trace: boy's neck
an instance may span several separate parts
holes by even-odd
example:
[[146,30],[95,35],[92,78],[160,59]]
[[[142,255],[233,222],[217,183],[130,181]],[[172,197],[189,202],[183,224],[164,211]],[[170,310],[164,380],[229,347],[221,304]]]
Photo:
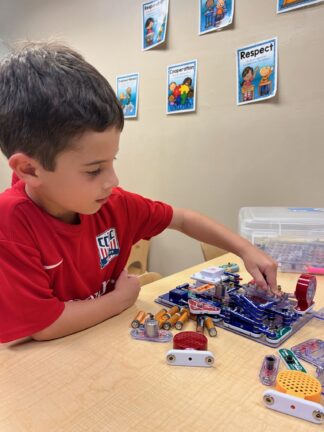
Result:
[[80,218],[78,213],[72,212],[68,212],[60,211],[57,207],[55,203],[53,203],[37,191],[26,184],[25,189],[26,194],[35,204],[41,208],[47,213],[52,216],[66,223],[71,224],[75,224],[75,225],[80,223]]

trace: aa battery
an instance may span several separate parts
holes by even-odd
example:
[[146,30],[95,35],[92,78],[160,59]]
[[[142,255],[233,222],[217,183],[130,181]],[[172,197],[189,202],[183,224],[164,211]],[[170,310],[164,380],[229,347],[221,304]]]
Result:
[[157,319],[158,324],[159,328],[162,328],[164,322],[168,320],[170,317],[166,314],[164,314],[164,315]]
[[203,334],[204,332],[204,316],[202,315],[197,315],[196,332],[199,333]]
[[168,312],[167,311],[165,308],[163,308],[157,312],[154,316],[155,319],[158,320],[164,315]]
[[181,330],[182,329],[184,324],[189,318],[189,310],[187,309],[182,309],[181,312],[181,314],[178,320],[175,325],[175,327],[177,330]]
[[180,317],[180,313],[175,313],[175,314],[170,317],[170,318],[165,321],[164,321],[162,325],[163,329],[168,330],[176,323],[177,323]]
[[213,319],[209,317],[205,317],[204,323],[206,328],[207,328],[209,335],[209,336],[214,337],[217,335],[217,331],[215,326],[212,320]]
[[131,327],[135,329],[139,327],[140,326],[142,321],[144,320],[147,315],[148,314],[144,311],[139,311],[138,313],[131,323]]
[[180,308],[178,306],[174,306],[168,310],[167,313],[168,315],[173,316],[174,314],[179,312]]
[[167,310],[164,308],[157,312],[154,317],[158,320],[166,315],[167,315],[167,318],[171,318],[175,313],[179,312],[179,307],[177,306],[173,306],[173,307],[168,310]]
[[154,318],[153,314],[149,313],[147,313],[144,318],[143,317],[140,321],[141,326],[142,324],[143,326],[145,322],[148,318],[152,318],[150,319]]

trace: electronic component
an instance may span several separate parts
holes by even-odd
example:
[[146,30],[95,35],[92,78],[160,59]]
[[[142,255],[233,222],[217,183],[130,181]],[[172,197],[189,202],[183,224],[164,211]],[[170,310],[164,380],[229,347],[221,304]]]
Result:
[[299,358],[319,367],[324,368],[324,341],[319,339],[309,339],[291,348],[291,351]]
[[207,350],[207,348],[208,342],[207,337],[199,333],[191,331],[184,331],[186,332],[181,332],[175,335],[173,341],[173,348],[176,349],[185,349],[189,348],[197,350]]
[[[241,284],[239,274],[226,272],[222,267],[210,267],[191,276],[194,282],[181,285],[158,297],[155,301],[166,306],[178,305],[180,308],[185,307],[190,309],[191,314],[196,315],[203,314],[210,317],[216,325],[234,332],[271,347],[277,347],[281,344],[310,320],[314,316],[310,311],[314,304],[314,300],[316,280],[312,275],[302,274],[298,280],[295,290],[290,290],[290,295],[283,291],[281,296],[275,296],[270,290],[266,291],[259,288],[253,281],[246,284]],[[181,322],[178,327],[181,329]]]
[[239,268],[238,264],[229,262],[229,263],[222,265],[218,266],[224,270],[224,272],[228,272],[235,273],[239,272]]
[[312,275],[308,274],[302,274],[298,279],[295,292],[295,296],[297,300],[297,305],[296,309],[301,312],[304,313],[312,307],[314,303],[313,298],[314,300],[316,289],[316,277]]
[[200,281],[204,283],[214,284],[224,279],[227,279],[227,277],[224,277],[224,268],[218,267],[209,267],[209,268],[202,270],[201,271],[194,274],[191,278],[195,280]]
[[324,407],[320,404],[321,390],[321,383],[315,378],[309,374],[294,370],[287,370],[278,373],[275,390],[270,389],[264,392],[263,397],[263,401],[268,408],[315,423],[320,424],[324,422]]
[[274,385],[277,375],[279,367],[280,362],[280,358],[274,355],[267,355],[263,360],[259,375],[260,381],[265,385]]
[[211,367],[214,363],[214,358],[213,354],[209,351],[200,351],[191,349],[179,350],[172,349],[167,352],[166,357],[167,362],[169,365],[180,366],[203,367]]
[[186,332],[181,332],[176,335],[173,340],[173,348],[166,353],[166,360],[169,365],[180,366],[190,366],[211,367],[214,363],[214,355],[209,351],[207,351],[208,340],[203,334],[195,332],[190,331]]
[[306,370],[299,361],[295,355],[291,350],[283,348],[284,349],[279,349],[279,354],[282,360],[288,369],[293,370],[294,370],[306,373],[307,372]]
[[316,376],[318,380],[319,380],[322,386],[322,393],[324,396],[324,368],[320,367],[317,367],[316,372]]
[[173,336],[171,332],[164,330],[159,330],[159,321],[150,313],[150,317],[145,320],[144,326],[137,328],[133,328],[130,333],[133,338],[139,340],[155,342],[169,342]]
[[194,314],[219,314],[221,310],[218,306],[216,306],[210,301],[203,299],[189,298],[188,301],[189,308],[191,313]]

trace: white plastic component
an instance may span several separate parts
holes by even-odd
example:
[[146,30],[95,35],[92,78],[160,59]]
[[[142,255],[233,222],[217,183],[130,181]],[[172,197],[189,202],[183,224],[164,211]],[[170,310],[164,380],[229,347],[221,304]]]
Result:
[[203,367],[211,367],[214,363],[214,355],[209,351],[189,349],[180,350],[176,349],[172,349],[167,352],[166,356],[166,360],[168,364],[178,366]]
[[209,267],[209,268],[202,270],[201,273],[204,277],[215,278],[220,276],[223,275],[224,271],[224,269],[219,267]]
[[297,397],[274,390],[271,389],[264,392],[263,396],[263,400],[266,406],[271,409],[299,418],[318,424],[324,423],[324,408],[321,404]]
[[192,275],[191,278],[195,280],[201,281],[201,282],[214,284],[221,281],[224,277],[224,269],[220,267],[217,267],[213,266],[215,267],[210,267],[203,270]]

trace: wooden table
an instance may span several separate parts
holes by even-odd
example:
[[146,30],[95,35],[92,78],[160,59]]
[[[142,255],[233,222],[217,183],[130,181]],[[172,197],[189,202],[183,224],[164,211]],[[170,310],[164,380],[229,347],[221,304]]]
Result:
[[[278,351],[220,328],[216,338],[209,338],[208,349],[214,353],[216,360],[213,368],[178,367],[166,365],[165,354],[173,344],[134,341],[129,334],[130,323],[139,309],[155,313],[161,307],[153,302],[157,296],[188,280],[193,273],[208,266],[233,261],[241,265],[241,261],[229,254],[211,261],[206,262],[143,287],[139,299],[134,306],[120,315],[86,331],[58,340],[47,342],[27,342],[8,347],[0,347],[0,432],[60,432],[107,431],[111,432],[182,431],[263,431],[319,431],[324,427],[267,409],[262,403],[262,395],[266,388],[259,381],[258,374],[264,355]],[[313,319],[282,345],[288,348],[310,338],[324,338],[323,321]],[[285,291],[293,293],[298,274],[280,273],[278,279]],[[316,310],[324,305],[324,276],[317,278]],[[315,369],[312,365],[303,363],[308,371],[315,376]],[[189,323],[184,330],[194,330],[193,323]],[[250,280],[248,274],[243,271],[244,281]]]

